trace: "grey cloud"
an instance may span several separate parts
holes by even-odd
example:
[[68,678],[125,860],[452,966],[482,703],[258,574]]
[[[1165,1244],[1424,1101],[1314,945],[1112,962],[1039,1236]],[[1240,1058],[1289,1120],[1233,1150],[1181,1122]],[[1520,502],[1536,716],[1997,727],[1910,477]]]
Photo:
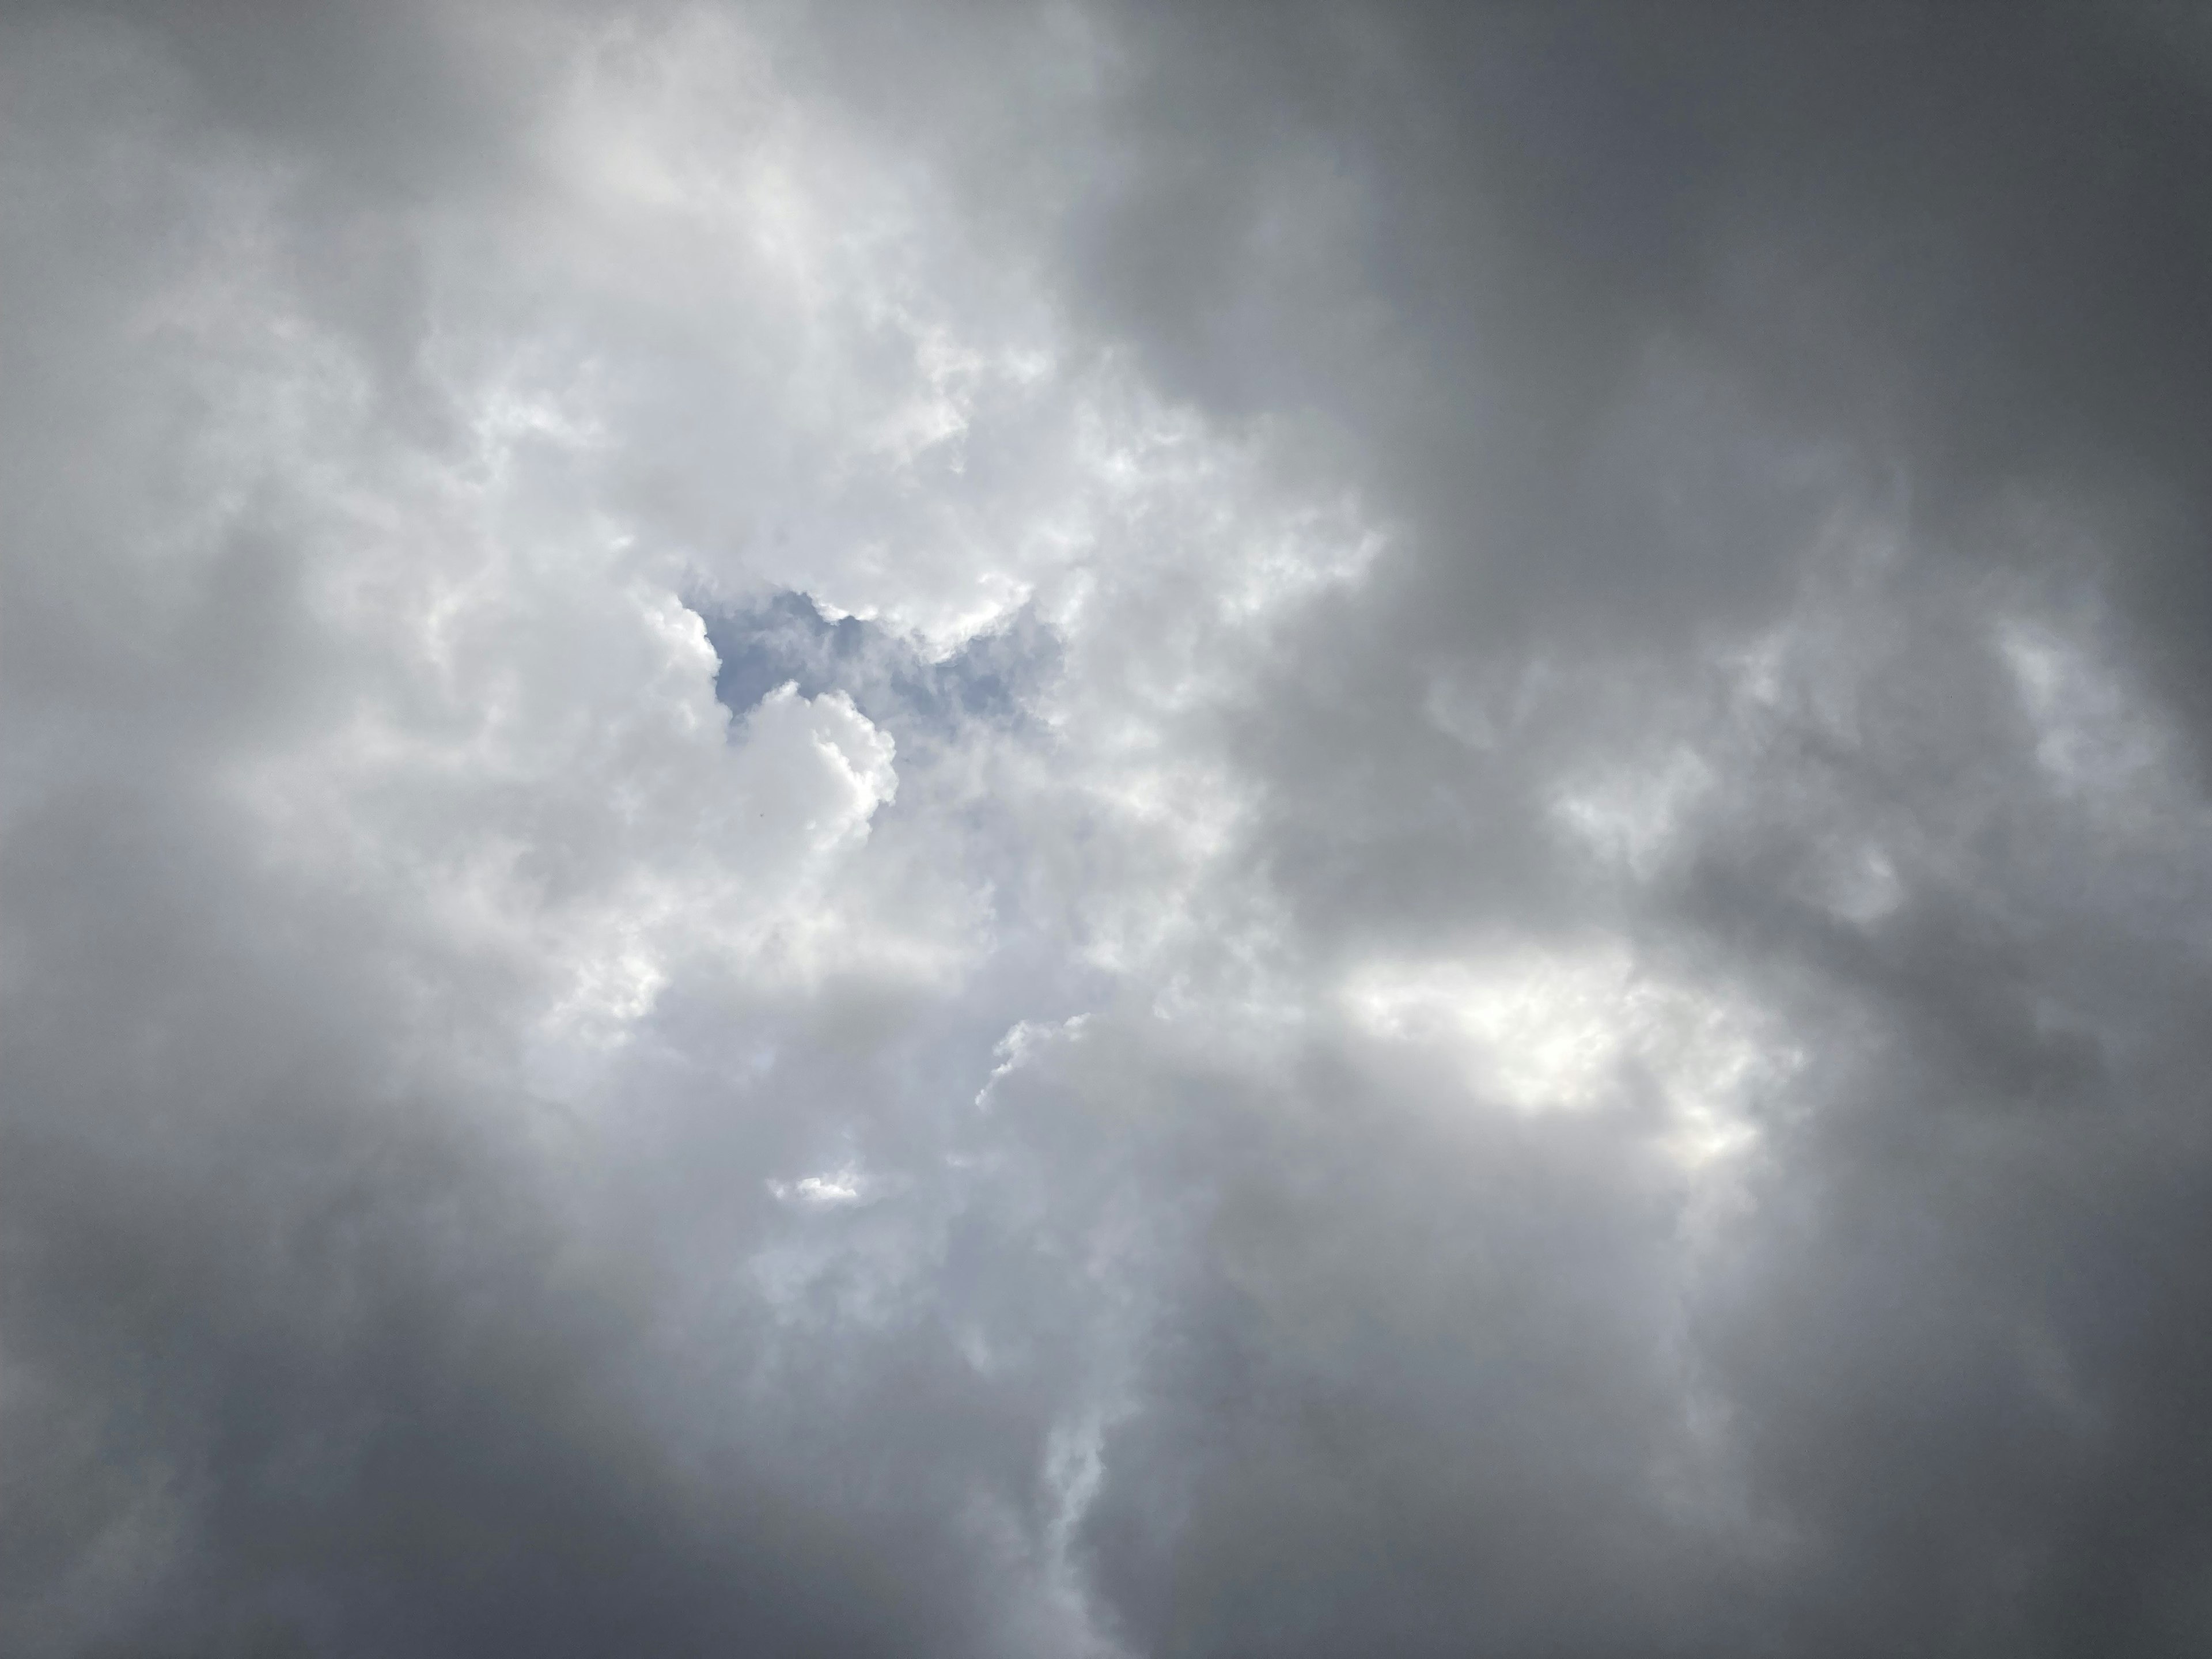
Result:
[[9,15],[5,653],[4,1626],[9,1653],[663,1652],[2188,1654],[2209,1626],[2202,1005],[2211,819],[2202,792],[2205,58],[2177,15],[2065,9],[949,7],[21,9]]
[[[1297,912],[1330,937],[1418,946],[1516,914],[1555,929],[1616,914],[1624,896],[1551,855],[1542,792],[1577,745],[1689,742],[1716,760],[1720,805],[1682,886],[1627,897],[1632,912],[1802,988],[1816,1067],[1733,1249],[1777,1275],[1723,1314],[1710,1361],[1744,1431],[1749,1485],[1795,1545],[1717,1599],[1754,1610],[1747,1632],[1643,1616],[1632,1633],[1550,1624],[1540,1639],[1446,1614],[1438,1644],[1555,1640],[1579,1651],[1778,1642],[1796,1650],[2184,1650],[2197,1628],[2202,1512],[2137,1460],[2181,1443],[2203,1380],[2187,1357],[2203,1272],[2179,1234],[2156,1269],[2130,1216],[2195,1190],[2191,1006],[2203,966],[2169,926],[2197,908],[2201,805],[2145,782],[2127,830],[2057,801],[1985,624],[2073,580],[2102,584],[2125,673],[2192,731],[2196,544],[2194,314],[2201,83],[2129,19],[1882,9],[1724,20],[1589,9],[1555,14],[1394,13],[1365,30],[1325,19],[1127,16],[1137,181],[1083,200],[1066,253],[1074,283],[1164,379],[1225,417],[1319,421],[1419,544],[1357,614],[1318,613],[1238,738],[1273,791],[1257,842]],[[1167,1651],[1419,1644],[1389,1620],[1449,1606],[1468,1555],[1352,1589],[1338,1577],[1371,1516],[1421,1514],[1417,1485],[1354,1443],[1332,1458],[1331,1518],[1271,1577],[1267,1540],[1308,1431],[1255,1427],[1256,1388],[1224,1334],[1209,1364],[1223,1379],[1186,1443],[1255,1435],[1259,1447],[1208,1467],[1218,1516],[1148,1578],[1125,1564],[1107,1580]],[[1807,714],[1705,726],[1713,651],[1856,605],[1862,629],[1806,665]],[[1433,665],[1486,656],[1551,665],[1554,687],[1498,755],[1461,753],[1420,719]],[[1832,918],[1805,894],[1846,825],[1910,857],[1901,912],[1870,925]],[[2063,1288],[2074,1272],[2136,1279],[2145,1394]],[[1331,228],[1329,181],[1349,177],[1354,217],[1315,250],[1269,243],[1272,204],[1291,196]],[[1856,527],[1899,549],[1858,600],[1836,590]],[[1109,1487],[1101,1517],[1139,1510],[1158,1468],[1132,1449],[1132,1492]],[[1313,1274],[1293,1332],[1360,1297]],[[2089,521],[2089,544],[2017,512],[2021,491]],[[1447,1316],[1440,1298],[1376,1345],[1398,1352]],[[1376,1141],[1348,1128],[1323,1166],[1358,1169]],[[1333,1189],[1305,1223],[1382,1207]],[[1417,1249],[1373,1245],[1397,1274]],[[1180,1376],[1161,1401],[1207,1392]],[[1599,1607],[1636,1605],[1608,1580]]]

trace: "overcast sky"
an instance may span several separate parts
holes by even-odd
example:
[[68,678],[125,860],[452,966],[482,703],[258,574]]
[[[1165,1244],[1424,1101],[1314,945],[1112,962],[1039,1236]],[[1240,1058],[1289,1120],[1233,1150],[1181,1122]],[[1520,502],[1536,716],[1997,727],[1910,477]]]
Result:
[[775,3],[18,0],[0,10],[0,1653],[7,1659],[1312,1659],[2202,1656],[2212,1637],[2212,18],[2191,5]]

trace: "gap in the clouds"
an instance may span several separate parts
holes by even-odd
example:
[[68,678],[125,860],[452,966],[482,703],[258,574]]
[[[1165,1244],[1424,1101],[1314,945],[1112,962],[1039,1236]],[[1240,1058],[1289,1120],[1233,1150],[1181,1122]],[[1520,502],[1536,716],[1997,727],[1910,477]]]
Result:
[[780,685],[793,682],[804,697],[842,690],[864,716],[899,738],[945,735],[972,721],[1002,727],[1020,723],[1032,692],[1058,666],[1059,641],[1026,611],[996,629],[976,635],[947,657],[932,661],[914,641],[878,623],[850,616],[832,619],[805,592],[784,590],[739,609],[695,605],[720,661],[715,684],[716,698],[740,720]]
[[811,698],[846,685],[869,642],[870,624],[854,616],[830,622],[805,593],[783,591],[743,611],[701,611],[720,663],[715,683],[716,698],[740,718],[782,684],[796,681],[800,695]]

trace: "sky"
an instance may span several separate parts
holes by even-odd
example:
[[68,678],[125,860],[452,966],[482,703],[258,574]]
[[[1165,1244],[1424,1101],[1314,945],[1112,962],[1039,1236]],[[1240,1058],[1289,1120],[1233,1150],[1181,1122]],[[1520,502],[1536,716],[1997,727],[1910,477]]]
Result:
[[1006,3],[678,0],[11,0],[0,25],[0,1645],[3,1659],[343,1659],[750,1655],[854,1659],[2182,1658],[2212,1639],[2212,20],[2191,5]]

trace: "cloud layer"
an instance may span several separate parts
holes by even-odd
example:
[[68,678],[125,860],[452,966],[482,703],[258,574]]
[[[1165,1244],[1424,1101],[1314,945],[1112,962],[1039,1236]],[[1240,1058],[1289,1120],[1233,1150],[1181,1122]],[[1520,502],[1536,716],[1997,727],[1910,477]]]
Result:
[[1454,7],[141,6],[18,6],[0,20],[0,1650],[13,1656],[752,1653],[1048,1656],[2196,1654],[2212,1633],[2212,1306],[2208,587],[2212,37],[2179,11]]

